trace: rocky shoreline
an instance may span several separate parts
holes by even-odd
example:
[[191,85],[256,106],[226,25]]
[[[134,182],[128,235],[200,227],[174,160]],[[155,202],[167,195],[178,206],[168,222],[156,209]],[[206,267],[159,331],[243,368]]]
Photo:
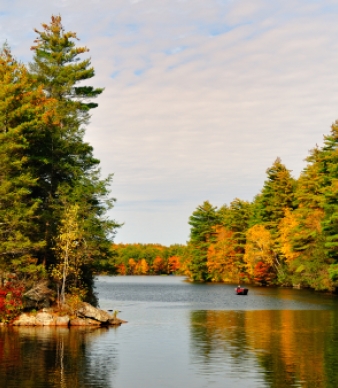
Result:
[[96,327],[105,326],[119,326],[127,321],[122,320],[113,315],[109,314],[108,312],[94,307],[88,303],[82,302],[72,311],[66,308],[61,310],[50,308],[44,308],[37,312],[31,312],[23,313],[6,325],[11,326],[61,326],[65,327],[74,326],[92,326]]

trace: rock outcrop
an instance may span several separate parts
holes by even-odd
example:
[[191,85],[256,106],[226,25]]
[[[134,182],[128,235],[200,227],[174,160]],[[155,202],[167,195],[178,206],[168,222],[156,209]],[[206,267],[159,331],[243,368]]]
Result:
[[128,323],[129,322],[120,319],[116,317],[113,317],[109,319],[108,324],[112,326],[115,326],[120,325],[124,323]]
[[93,319],[87,318],[77,318],[70,320],[69,325],[72,326],[101,326],[101,322]]
[[68,308],[68,315],[60,315],[60,312],[44,308],[43,310],[36,313],[23,313],[11,323],[14,326],[97,326],[118,326],[127,322],[111,315],[105,311],[94,307],[87,303],[84,302],[79,304],[75,311],[70,312]]
[[98,321],[102,323],[108,323],[108,322],[112,317],[109,313],[103,310],[94,307],[88,303],[84,302],[80,303],[82,304],[79,304],[76,310],[76,313],[78,317],[86,318],[90,318],[94,320]]

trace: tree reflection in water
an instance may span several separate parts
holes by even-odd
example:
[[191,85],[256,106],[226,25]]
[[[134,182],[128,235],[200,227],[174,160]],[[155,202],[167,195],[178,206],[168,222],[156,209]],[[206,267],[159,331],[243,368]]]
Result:
[[236,375],[240,378],[247,379],[251,369],[255,369],[255,377],[260,376],[262,385],[273,388],[300,387],[333,388],[338,386],[338,312],[330,310],[304,311],[290,310],[267,310],[263,311],[191,311],[191,351],[194,364],[198,363],[201,374],[205,370],[216,372],[222,370],[231,375]]
[[117,370],[116,359],[116,350],[103,346],[96,348],[99,338],[107,334],[107,328],[69,328],[33,327],[18,327],[8,328],[2,327],[0,331],[0,388],[17,388],[21,387],[30,388],[85,388],[89,387],[102,388],[112,388],[112,375]]

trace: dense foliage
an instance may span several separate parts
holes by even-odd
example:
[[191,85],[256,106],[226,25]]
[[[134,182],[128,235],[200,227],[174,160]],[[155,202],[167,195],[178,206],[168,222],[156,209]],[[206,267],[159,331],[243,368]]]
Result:
[[52,16],[50,24],[42,24],[42,31],[35,30],[37,37],[31,49],[34,53],[33,59],[28,67],[14,59],[8,44],[4,45],[0,54],[0,287],[4,293],[9,277],[14,287],[28,289],[42,279],[47,279],[61,302],[65,301],[66,294],[70,293],[90,297],[91,291],[93,266],[97,261],[108,260],[111,256],[111,238],[119,225],[107,218],[107,211],[113,206],[114,200],[109,195],[110,176],[106,179],[100,179],[99,161],[93,155],[93,149],[83,138],[90,116],[90,110],[98,106],[91,101],[104,90],[84,85],[95,73],[89,58],[81,59],[81,55],[89,51],[87,47],[76,47],[77,35],[73,32],[66,32],[62,25],[60,16]]
[[224,206],[218,209],[207,202],[198,207],[190,218],[191,234],[187,249],[191,252],[189,269],[193,280],[202,280],[240,282],[253,282],[263,285],[275,284],[314,288],[318,290],[337,291],[338,287],[338,120],[332,126],[330,135],[324,137],[324,145],[311,151],[307,160],[308,164],[297,180],[292,177],[289,171],[278,158],[267,171],[267,176],[262,189],[252,202],[247,202],[236,199],[228,206]]

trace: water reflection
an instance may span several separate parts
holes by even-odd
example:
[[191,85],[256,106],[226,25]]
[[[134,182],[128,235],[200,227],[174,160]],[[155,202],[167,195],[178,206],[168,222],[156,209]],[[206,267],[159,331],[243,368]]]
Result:
[[98,346],[108,332],[106,328],[78,328],[20,327],[6,328],[2,327],[0,331],[0,387],[13,388],[25,387],[44,388],[78,388],[86,387],[105,388],[112,387],[111,378],[117,367],[116,362],[116,352],[112,348]]
[[313,387],[332,388],[337,386],[338,380],[338,354],[337,350],[338,338],[338,311],[321,310],[317,311],[271,310],[264,311],[192,311],[190,315],[191,321],[191,357],[193,363],[198,364],[200,373],[220,373],[226,371],[228,377],[234,375],[249,381],[251,372],[259,372],[261,381],[266,387],[276,388],[295,387]]

